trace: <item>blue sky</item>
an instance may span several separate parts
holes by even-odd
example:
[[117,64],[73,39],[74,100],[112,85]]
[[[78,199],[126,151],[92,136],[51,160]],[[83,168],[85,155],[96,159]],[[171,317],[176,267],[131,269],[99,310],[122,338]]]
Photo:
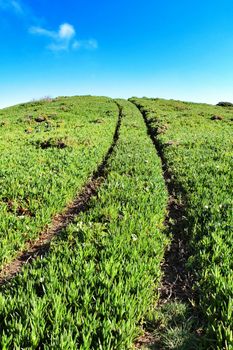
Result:
[[216,103],[221,100],[233,101],[233,0],[216,1],[158,0],[123,0],[112,1],[108,0],[89,1],[85,0],[50,1],[46,0],[0,0],[0,107],[47,96],[90,94],[118,97],[147,96]]

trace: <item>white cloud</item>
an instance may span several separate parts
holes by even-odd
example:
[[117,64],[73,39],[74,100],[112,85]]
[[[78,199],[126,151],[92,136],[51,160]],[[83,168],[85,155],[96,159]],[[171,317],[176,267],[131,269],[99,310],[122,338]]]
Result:
[[44,28],[40,27],[33,27],[29,28],[29,32],[32,34],[43,36],[47,37],[54,40],[46,47],[52,51],[67,51],[70,49],[76,50],[81,48],[88,49],[98,49],[98,44],[95,39],[83,40],[75,40],[76,32],[74,26],[68,23],[62,23],[57,31],[48,30]]
[[24,12],[22,4],[17,0],[0,0],[0,9],[5,10],[12,11],[16,13],[17,14],[22,15]]
[[73,42],[72,47],[72,48],[77,50],[78,49],[84,48],[85,49],[89,50],[93,50],[98,48],[98,42],[94,39],[91,39],[87,40],[79,40],[81,41],[76,40]]
[[70,40],[74,35],[75,37],[75,30],[73,26],[67,23],[66,23],[59,25],[59,29],[57,32],[40,27],[33,27],[29,28],[29,32],[32,34],[38,34],[36,35],[46,36],[57,40],[64,41]]
[[29,33],[38,35],[45,36],[55,39],[59,38],[58,37],[58,36],[56,32],[50,31],[41,27],[30,27],[29,29]]
[[47,30],[47,29],[40,27],[33,27],[29,28],[29,32],[32,34],[43,36],[53,39],[52,43],[47,46],[47,48],[53,51],[62,51],[67,50],[73,45],[70,45],[72,39],[75,35],[75,31],[74,27],[70,24],[69,23],[65,23],[60,25],[58,31]]
[[74,35],[75,37],[75,30],[73,26],[67,23],[63,23],[65,24],[60,25],[58,34],[59,38],[64,39],[71,39]]
[[[93,50],[98,48],[98,44],[95,39],[81,40],[77,40],[76,35],[76,31],[73,25],[66,23],[62,23],[56,31],[47,29],[43,27],[39,26],[30,26],[28,30],[30,34],[35,35],[46,37],[51,40],[46,47],[50,50],[53,51],[64,51],[84,49],[87,50]],[[28,7],[23,0],[0,0],[0,10],[5,11],[12,12],[28,25],[28,23],[35,23],[37,24],[43,22],[43,20],[37,17],[33,12],[32,8]]]
[[11,3],[11,5],[15,12],[19,14],[23,14],[24,11],[23,10],[22,6],[18,1],[12,0]]

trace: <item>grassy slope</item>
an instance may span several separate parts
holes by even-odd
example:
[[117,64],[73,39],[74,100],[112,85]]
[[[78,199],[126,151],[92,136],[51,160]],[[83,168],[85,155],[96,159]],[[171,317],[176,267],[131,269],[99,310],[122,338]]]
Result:
[[[233,109],[173,101],[141,99],[132,99],[139,107],[153,128],[158,140],[162,152],[173,178],[174,183],[180,187],[182,197],[186,202],[187,225],[184,235],[189,241],[194,253],[189,262],[192,268],[196,270],[198,275],[198,286],[201,306],[204,314],[208,320],[207,331],[210,341],[208,345],[220,349],[231,349],[233,345],[233,317],[232,313],[233,307],[232,301],[233,295],[233,267],[232,263],[233,241],[232,229],[233,225],[232,206],[233,183],[232,174],[232,131]],[[212,115],[221,115],[223,120],[211,120]]]
[[[64,98],[60,97],[51,101],[41,101],[24,104],[0,110],[0,185],[1,189],[0,198],[0,266],[14,257],[18,250],[23,248],[26,242],[36,238],[38,234],[46,225],[50,223],[53,215],[62,210],[67,203],[72,200],[101,162],[111,143],[116,125],[118,114],[117,106],[111,99],[99,97],[80,97]],[[43,149],[39,146],[48,141],[52,147]],[[36,122],[37,116],[43,116],[47,119],[42,122]],[[62,142],[66,143],[66,148],[57,148]]]
[[120,136],[114,156],[110,162],[108,178],[101,188],[97,196],[92,199],[89,210],[81,214],[73,225],[64,231],[62,237],[55,240],[47,257],[42,260],[36,260],[32,266],[26,266],[21,274],[2,290],[0,297],[0,316],[1,349],[13,348],[48,349],[117,349],[121,350],[130,348],[139,331],[139,325],[145,314],[151,306],[160,277],[160,265],[167,239],[162,232],[167,200],[167,193],[162,174],[161,163],[147,134],[145,126],[140,114],[133,105],[125,101],[119,100],[124,114],[120,131]]
[[[0,298],[1,322],[1,343],[3,349],[26,347],[35,349],[40,345],[46,349],[93,349],[127,349],[138,333],[138,324],[150,307],[160,276],[160,265],[166,240],[161,233],[167,197],[162,176],[160,162],[146,133],[140,114],[128,103],[121,100],[126,116],[123,123],[117,152],[111,162],[111,169],[108,179],[98,195],[91,203],[90,210],[79,217],[75,223],[65,230],[61,239],[55,240],[50,253],[44,261],[36,261],[32,267],[26,267],[23,273],[2,291]],[[27,240],[35,238],[44,225],[50,222],[53,214],[62,209],[65,205],[83,185],[101,161],[111,142],[117,118],[117,106],[108,98],[75,97],[56,99],[52,102],[36,102],[0,110],[0,148],[2,155],[0,162],[0,183],[3,190],[0,197],[1,213],[1,263],[10,259]],[[208,345],[219,349],[232,349],[232,225],[232,109],[173,101],[136,99],[153,128],[174,181],[181,190],[181,195],[187,207],[187,226],[184,233],[194,251],[188,265],[197,271],[201,306],[207,319]],[[42,149],[37,145],[48,139],[53,147],[59,139],[69,146],[63,149],[55,148]],[[41,123],[35,122],[34,117],[43,114],[48,119]],[[223,116],[223,120],[214,121],[209,118],[215,114]]]

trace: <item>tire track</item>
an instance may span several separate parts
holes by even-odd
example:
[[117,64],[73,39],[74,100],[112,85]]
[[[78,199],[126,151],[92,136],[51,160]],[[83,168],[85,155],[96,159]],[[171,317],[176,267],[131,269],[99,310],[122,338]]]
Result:
[[157,139],[157,134],[156,130],[152,125],[153,120],[148,118],[145,111],[140,108],[140,106],[134,103],[141,113],[147,128],[147,132],[150,137],[161,160],[163,172],[163,174],[169,195],[169,199],[167,209],[168,212],[165,220],[165,224],[167,232],[172,234],[172,240],[168,249],[165,253],[165,260],[162,266],[163,276],[160,291],[160,303],[164,303],[171,299],[187,301],[194,297],[192,287],[194,279],[194,276],[190,274],[185,265],[190,254],[185,238],[184,229],[187,225],[185,213],[185,204],[180,204],[177,198],[177,192],[181,190],[178,185],[174,182],[170,173],[160,144]]
[[[194,291],[193,287],[195,282],[195,276],[187,269],[186,264],[191,253],[188,244],[188,239],[185,233],[185,229],[188,225],[185,209],[185,195],[182,196],[183,204],[178,200],[177,194],[183,191],[176,182],[169,171],[162,147],[157,138],[158,133],[156,129],[153,125],[153,119],[148,117],[146,111],[135,101],[131,101],[139,110],[142,115],[147,128],[147,132],[153,143],[157,153],[161,160],[163,173],[164,178],[169,195],[169,199],[167,209],[167,215],[164,223],[167,234],[171,235],[171,242],[164,254],[164,260],[161,265],[162,275],[159,291],[160,297],[156,308],[161,309],[167,303],[179,302],[187,305],[191,311],[194,322],[192,331],[199,338],[201,334],[197,332],[202,332],[200,325],[202,321],[198,310],[193,305],[193,301],[198,301],[198,295]],[[138,339],[135,345],[138,350],[143,346],[148,346],[148,349],[163,349],[163,345],[160,341],[160,337],[158,335],[160,331],[159,324],[157,324],[157,333],[155,337],[151,332],[151,328],[146,326],[144,335]]]
[[26,246],[24,250],[18,254],[16,258],[8,264],[6,264],[0,272],[0,286],[5,284],[21,271],[23,266],[31,262],[38,257],[43,257],[49,250],[52,239],[61,233],[67,226],[73,222],[75,218],[80,212],[84,212],[88,207],[88,204],[91,198],[97,194],[98,190],[107,177],[108,173],[107,169],[109,160],[112,155],[118,141],[120,132],[121,122],[123,115],[122,107],[115,101],[119,111],[117,123],[112,142],[102,162],[94,173],[91,178],[72,203],[67,206],[62,213],[55,215],[51,223],[39,236],[36,240]]

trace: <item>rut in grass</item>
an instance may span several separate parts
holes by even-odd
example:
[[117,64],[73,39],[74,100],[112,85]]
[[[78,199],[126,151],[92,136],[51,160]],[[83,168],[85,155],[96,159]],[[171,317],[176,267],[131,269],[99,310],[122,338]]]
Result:
[[[199,339],[202,334],[202,330],[200,316],[194,305],[197,299],[193,289],[195,278],[186,266],[190,253],[187,242],[185,238],[185,227],[187,227],[187,219],[185,215],[185,204],[180,201],[177,197],[177,193],[181,192],[179,185],[174,182],[168,168],[160,145],[157,139],[157,134],[156,130],[152,125],[152,121],[134,100],[130,101],[135,104],[141,113],[147,128],[148,135],[150,137],[161,160],[165,182],[169,193],[169,200],[167,210],[167,216],[165,222],[166,231],[171,235],[171,242],[164,256],[164,261],[161,267],[163,275],[159,289],[160,297],[155,314],[146,323],[144,336],[140,337],[136,344],[136,348],[141,349],[173,349],[174,344],[169,344],[170,338],[181,337],[177,341],[177,349],[200,349]],[[166,334],[165,328],[173,329],[172,327],[182,334],[177,336],[174,331],[173,335]],[[182,329],[187,322],[187,330]],[[179,347],[179,342],[184,344]],[[181,199],[185,202],[185,197]],[[186,337],[185,341],[182,337]]]
[[72,203],[67,206],[61,214],[55,215],[50,226],[43,231],[35,241],[27,245],[23,252],[20,252],[16,258],[10,263],[4,266],[0,273],[0,285],[3,285],[21,271],[22,267],[26,264],[29,263],[38,257],[43,257],[49,250],[51,241],[54,237],[60,234],[63,229],[73,222],[75,218],[79,213],[84,211],[88,208],[88,204],[91,198],[96,195],[99,188],[107,176],[108,171],[107,169],[109,160],[114,150],[119,137],[121,122],[123,115],[122,108],[116,100],[119,111],[118,119],[112,142],[102,162],[92,176],[90,180],[76,197]]
[[194,298],[192,288],[194,278],[186,268],[185,265],[189,256],[187,245],[184,239],[184,234],[183,234],[185,226],[187,226],[185,214],[185,206],[179,202],[179,200],[175,197],[178,190],[177,186],[173,181],[168,169],[161,147],[156,138],[156,130],[152,127],[150,119],[146,116],[146,112],[140,110],[140,107],[136,104],[141,113],[147,128],[148,133],[161,160],[165,182],[169,193],[169,200],[167,209],[168,213],[165,221],[165,225],[168,232],[172,234],[172,238],[170,246],[165,255],[165,261],[162,267],[164,277],[161,284],[160,293],[160,303],[164,303],[171,299],[176,299],[186,301]]

